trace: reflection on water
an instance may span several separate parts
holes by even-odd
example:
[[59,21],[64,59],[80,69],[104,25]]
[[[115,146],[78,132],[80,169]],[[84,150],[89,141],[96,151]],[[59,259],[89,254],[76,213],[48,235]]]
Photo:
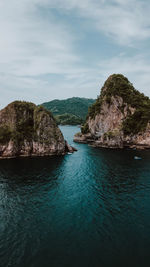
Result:
[[[57,266],[72,267],[128,266],[149,266],[150,234],[150,166],[149,162],[150,152],[146,151],[116,150],[98,149],[82,144],[73,144],[72,138],[74,133],[80,131],[75,127],[63,126],[62,130],[69,143],[77,147],[78,151],[72,155],[67,155],[63,157],[29,158],[5,160],[0,160],[0,262],[0,266],[5,267],[9,266],[14,267],[53,267]],[[143,157],[141,161],[134,160],[134,156],[138,156]]]

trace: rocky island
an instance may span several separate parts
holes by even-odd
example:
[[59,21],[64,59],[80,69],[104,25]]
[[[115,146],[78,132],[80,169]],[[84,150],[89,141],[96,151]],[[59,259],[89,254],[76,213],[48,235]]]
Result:
[[6,107],[0,111],[0,158],[6,158],[22,156],[41,156],[58,155],[62,155],[68,152],[73,152],[75,149],[68,145],[56,123],[56,122],[51,113],[41,106],[37,106],[32,103],[21,101],[15,101],[10,104]]
[[85,124],[81,128],[81,133],[77,133],[74,138],[74,142],[89,143],[97,147],[116,148],[125,148],[125,147],[141,149],[150,148],[150,99],[143,94],[136,90],[126,77],[120,74],[112,74],[106,81],[101,89],[101,93],[94,104],[90,107]]

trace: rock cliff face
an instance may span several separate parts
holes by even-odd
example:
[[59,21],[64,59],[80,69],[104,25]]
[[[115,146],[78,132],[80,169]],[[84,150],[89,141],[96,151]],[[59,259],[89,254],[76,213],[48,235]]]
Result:
[[69,151],[73,152],[73,148],[70,147],[65,140],[53,117],[51,113],[41,106],[39,107],[32,103],[16,101],[7,106],[7,107],[0,111],[0,157],[4,157],[29,156],[40,156],[65,154],[65,152]]
[[129,82],[127,78],[120,74],[112,74],[107,80],[101,90],[101,94],[100,95],[94,104],[90,107],[86,122],[81,129],[81,133],[76,134],[74,138],[75,142],[90,143],[98,147],[121,148],[127,147],[136,148],[150,148],[150,99],[134,89],[133,85]]

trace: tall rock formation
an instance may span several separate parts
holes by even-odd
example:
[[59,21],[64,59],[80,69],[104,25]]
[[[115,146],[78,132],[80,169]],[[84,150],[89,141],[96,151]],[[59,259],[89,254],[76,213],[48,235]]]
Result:
[[121,148],[127,147],[136,148],[150,148],[150,99],[143,94],[138,91],[134,89],[133,85],[129,82],[127,78],[120,74],[112,74],[106,81],[101,89],[101,93],[94,104],[90,108],[87,117],[86,122],[81,129],[81,133],[76,134],[74,138],[75,142],[90,143],[98,147]]
[[66,151],[74,151],[66,142],[51,113],[43,107],[34,105],[33,103],[19,101],[15,101],[0,111],[0,157],[4,157],[29,156],[37,156],[56,155],[65,154]]

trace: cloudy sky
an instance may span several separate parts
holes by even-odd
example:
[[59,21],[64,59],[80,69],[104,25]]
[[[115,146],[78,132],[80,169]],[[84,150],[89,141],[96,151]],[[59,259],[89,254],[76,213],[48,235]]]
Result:
[[101,86],[110,74],[115,73],[121,73],[127,76],[137,89],[150,96],[150,4],[150,0],[60,0],[0,0],[0,104],[0,108],[17,99],[35,102],[36,104],[48,101],[56,98],[62,99],[74,96],[88,97],[96,98],[100,91]]

